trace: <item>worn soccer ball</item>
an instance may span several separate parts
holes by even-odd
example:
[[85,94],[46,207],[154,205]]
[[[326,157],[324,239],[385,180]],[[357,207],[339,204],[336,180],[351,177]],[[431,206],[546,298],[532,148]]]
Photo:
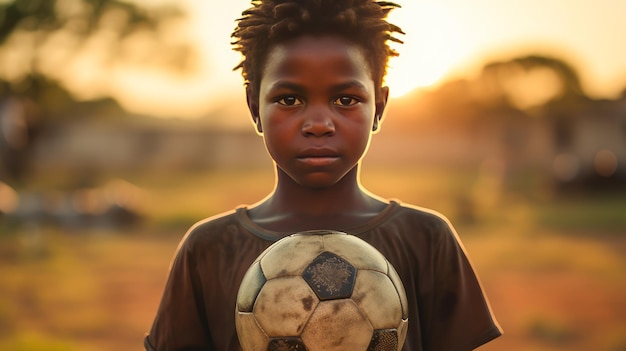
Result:
[[335,231],[309,231],[291,235],[276,242],[263,252],[248,269],[242,281],[238,292],[235,316],[238,338],[244,351],[293,351],[297,350],[318,351],[397,351],[401,349],[405,339],[408,325],[408,313],[406,296],[401,280],[393,267],[377,249],[355,236]]

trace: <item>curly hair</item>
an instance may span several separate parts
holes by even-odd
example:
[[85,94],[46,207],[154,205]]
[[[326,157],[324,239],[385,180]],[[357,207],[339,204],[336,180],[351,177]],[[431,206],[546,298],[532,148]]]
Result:
[[382,86],[383,78],[386,74],[389,57],[398,56],[397,52],[388,45],[388,41],[403,43],[393,33],[405,34],[400,28],[385,19],[391,10],[401,6],[392,2],[369,0],[251,0],[252,7],[244,11],[241,18],[237,19],[237,26],[231,35],[233,50],[238,51],[243,55],[243,59],[233,70],[241,69],[245,86],[256,96],[258,92],[263,68],[269,51],[277,44],[304,35],[339,35],[360,46],[369,65],[373,81],[377,87]]

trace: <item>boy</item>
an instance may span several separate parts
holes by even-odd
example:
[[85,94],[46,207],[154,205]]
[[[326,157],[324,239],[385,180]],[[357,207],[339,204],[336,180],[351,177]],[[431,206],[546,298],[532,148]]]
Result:
[[501,332],[491,312],[478,280],[454,231],[443,217],[427,210],[376,197],[361,187],[359,180],[359,164],[369,144],[371,136],[379,127],[388,97],[388,88],[382,85],[388,58],[396,54],[387,44],[400,29],[384,20],[395,4],[370,0],[265,0],[252,2],[253,7],[245,11],[233,34],[235,49],[241,52],[244,58],[240,65],[245,82],[248,106],[257,131],[262,137],[276,167],[276,184],[273,192],[258,203],[204,220],[191,228],[178,249],[155,321],[144,343],[147,351],[202,350],[232,351],[240,350],[234,322],[235,301],[240,282],[248,267],[263,250],[279,239],[294,232],[316,229],[340,230],[360,237],[380,250],[396,268],[404,284],[409,302],[409,329],[403,350],[471,350],[499,336]]

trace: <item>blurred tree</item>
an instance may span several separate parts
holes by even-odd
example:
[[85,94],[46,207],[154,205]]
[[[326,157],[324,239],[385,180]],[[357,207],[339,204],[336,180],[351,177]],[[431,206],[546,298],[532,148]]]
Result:
[[561,59],[540,55],[530,55],[519,57],[506,61],[499,61],[485,64],[480,78],[484,81],[483,88],[492,95],[491,100],[507,106],[524,110],[556,101],[578,101],[587,99],[580,81],[577,71],[569,64]]
[[172,35],[172,24],[185,16],[181,9],[172,5],[160,7],[140,7],[135,3],[119,0],[14,0],[8,1],[0,2],[0,42],[1,52],[0,59],[3,69],[0,73],[0,77],[13,82],[27,76],[40,74],[51,77],[60,78],[58,74],[66,74],[68,65],[75,64],[75,60],[93,59],[103,64],[101,68],[105,69],[119,63],[154,64],[182,71],[189,69],[192,62],[191,46],[181,40],[180,36]]
[[18,186],[23,183],[29,159],[28,155],[37,136],[60,121],[76,115],[77,100],[67,87],[78,81],[80,96],[92,98],[98,95],[97,85],[105,85],[115,69],[126,67],[174,71],[179,74],[193,72],[195,55],[191,44],[178,32],[176,27],[185,16],[184,12],[174,3],[157,7],[141,6],[134,2],[119,0],[0,0],[0,179]]

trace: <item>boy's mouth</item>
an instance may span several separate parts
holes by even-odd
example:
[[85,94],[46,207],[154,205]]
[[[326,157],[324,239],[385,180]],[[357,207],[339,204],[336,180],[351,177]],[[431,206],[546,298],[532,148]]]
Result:
[[312,148],[304,151],[298,155],[297,159],[307,164],[314,166],[323,166],[328,165],[334,162],[340,158],[337,152],[331,149],[325,148]]

